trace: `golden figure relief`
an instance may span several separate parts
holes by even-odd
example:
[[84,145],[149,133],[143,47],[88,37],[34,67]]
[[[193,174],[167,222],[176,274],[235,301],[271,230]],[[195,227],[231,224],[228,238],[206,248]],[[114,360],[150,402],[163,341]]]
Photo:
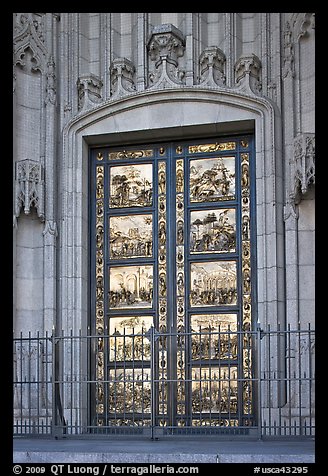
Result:
[[[96,317],[96,332],[99,334],[103,334],[104,328],[104,236],[103,238],[104,230],[104,165],[97,165],[96,168],[96,247],[96,267],[95,271],[96,277],[96,287],[95,291],[96,303],[96,307],[95,311]],[[103,385],[102,381],[104,377],[103,341],[103,339],[98,339],[96,360],[97,360],[96,370],[97,386],[97,397],[96,406],[98,413],[103,413],[104,409],[104,398]],[[98,153],[98,160],[102,160]]]
[[237,367],[233,366],[229,367],[194,367],[192,370],[192,411],[195,413],[237,413],[238,405],[238,392]]
[[109,370],[109,386],[108,394],[109,413],[114,413],[118,414],[125,413],[141,414],[150,413],[151,407],[151,377],[149,368],[136,368],[132,369],[126,368],[117,368]]
[[153,157],[153,152],[152,148],[147,150],[142,150],[128,151],[124,150],[116,152],[109,153],[108,158],[110,159],[108,160],[123,159],[135,159],[142,158],[147,157],[145,158]]
[[192,360],[214,359],[219,360],[236,359],[238,355],[237,314],[201,314],[191,316],[191,328],[192,334],[191,344]]
[[235,305],[237,302],[237,286],[236,265],[236,261],[216,261],[212,262],[191,263],[190,268],[191,277],[190,302],[191,306],[207,306],[230,305]]
[[110,276],[109,301],[109,306],[111,309],[130,308],[151,308],[153,300],[153,266],[149,265],[142,266],[111,267],[109,271]]
[[208,210],[192,211],[190,215],[190,253],[205,253],[228,252],[235,252],[236,248],[236,222],[235,209],[219,209],[215,210]]
[[218,157],[216,158],[190,160],[190,198],[191,202],[210,202],[226,200],[231,200],[235,198],[235,157]]
[[110,336],[109,340],[110,358],[111,361],[149,361],[150,357],[150,342],[145,336],[145,334],[153,324],[153,320],[152,316],[124,316],[120,317],[111,317],[109,320],[109,332]]
[[136,215],[114,216],[110,217],[109,224],[110,258],[115,259],[139,257],[151,257],[153,254],[153,243],[152,230],[153,222],[151,213],[146,215]]
[[146,207],[152,205],[153,196],[153,191],[152,164],[142,164],[138,165],[116,166],[110,167],[110,208],[131,207]]
[[222,151],[231,150],[235,150],[236,146],[236,142],[223,142],[223,143],[201,144],[197,145],[189,146],[189,153],[204,153]]

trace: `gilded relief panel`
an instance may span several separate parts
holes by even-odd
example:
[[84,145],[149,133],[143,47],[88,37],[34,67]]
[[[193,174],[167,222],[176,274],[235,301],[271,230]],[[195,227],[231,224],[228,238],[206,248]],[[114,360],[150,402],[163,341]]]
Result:
[[137,257],[152,257],[153,253],[153,222],[151,214],[146,214],[144,215],[136,215],[114,216],[110,217],[109,224],[110,259],[132,258]]
[[140,414],[143,415],[150,412],[151,408],[151,373],[149,368],[116,368],[109,371],[109,393],[108,397],[109,409],[109,413],[119,414],[126,413]]
[[191,340],[191,352],[192,360],[198,360],[211,359],[220,360],[237,359],[238,353],[237,315],[237,314],[201,314],[190,316],[192,337]]
[[215,202],[225,200],[233,200],[235,197],[235,156],[229,157],[214,157],[203,159],[190,160],[189,176],[190,194],[190,202]]
[[224,209],[219,209],[191,211],[190,216],[190,253],[213,253],[236,252],[236,218],[235,209],[229,208]]
[[132,164],[134,165],[116,166],[110,166],[110,208],[133,207],[148,207],[152,206],[153,200],[153,173],[152,164]]
[[217,413],[221,414],[228,413],[237,413],[238,405],[238,391],[237,366],[218,366],[216,367],[197,367],[192,369],[192,409],[193,413]]
[[131,309],[144,308],[151,308],[153,303],[153,265],[143,265],[141,266],[124,266],[111,267],[109,271],[109,305],[110,309],[116,309],[127,308]]
[[213,261],[211,262],[193,262],[190,266],[190,305],[195,307],[204,306],[237,305],[237,290],[236,261]]
[[150,361],[150,342],[144,335],[153,324],[153,316],[121,316],[119,317],[111,317],[109,321],[109,329],[110,339],[109,337],[110,360],[114,362],[135,361]]

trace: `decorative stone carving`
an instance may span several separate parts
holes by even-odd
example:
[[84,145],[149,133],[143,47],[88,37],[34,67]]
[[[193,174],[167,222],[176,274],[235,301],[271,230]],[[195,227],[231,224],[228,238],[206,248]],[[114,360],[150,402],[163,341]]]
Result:
[[80,76],[77,82],[78,98],[78,107],[79,111],[85,110],[98,104],[102,101],[101,90],[103,83],[100,78],[91,73],[89,74]]
[[58,236],[58,232],[57,225],[56,221],[52,220],[47,220],[45,224],[43,232],[43,236],[47,237],[48,236],[57,238],[56,237]]
[[254,54],[247,54],[241,56],[237,61],[235,65],[235,80],[237,85],[241,91],[250,92],[258,95],[261,91],[262,87],[261,80],[261,63],[258,57]]
[[291,182],[290,199],[296,204],[300,202],[302,195],[306,193],[311,183],[315,183],[315,133],[303,133],[296,136],[294,140],[294,154],[290,162],[291,178]]
[[286,25],[286,29],[284,32],[284,42],[283,65],[283,78],[285,78],[290,74],[292,78],[293,77],[295,76],[294,55],[294,50],[292,37],[292,33],[289,22],[287,22]]
[[112,92],[112,96],[120,96],[128,92],[134,92],[136,89],[134,80],[135,68],[132,62],[126,58],[117,58],[113,60],[110,69]]
[[30,66],[32,73],[38,70],[42,72],[43,67],[45,63],[45,59],[47,55],[47,51],[45,47],[41,21],[36,16],[31,13],[21,13],[16,15],[16,22],[14,25],[14,65],[18,64],[23,68],[27,68],[29,65],[27,59],[28,57],[30,60]]
[[199,60],[200,64],[200,84],[210,86],[224,86],[226,82],[226,78],[224,70],[226,58],[224,54],[218,47],[213,46],[205,49],[200,56]]
[[297,39],[299,40],[300,38],[308,36],[310,33],[311,29],[315,29],[315,13],[304,13],[299,25],[299,27]]
[[33,205],[36,209],[37,215],[43,222],[45,218],[44,211],[44,185],[43,170],[42,166],[39,162],[28,159],[26,159],[16,162],[15,177],[15,202],[14,217],[15,219],[19,217],[22,207],[25,214],[29,214]]
[[47,64],[46,83],[46,94],[45,103],[55,105],[56,101],[56,84],[55,67],[55,63],[52,55],[51,55]]
[[184,84],[184,80],[185,72],[179,68],[179,64],[178,59],[183,56],[185,48],[185,40],[183,34],[173,24],[164,24],[154,27],[147,44],[150,60],[154,62],[154,69],[149,75],[150,86],[162,87],[169,86],[175,86],[178,84]]

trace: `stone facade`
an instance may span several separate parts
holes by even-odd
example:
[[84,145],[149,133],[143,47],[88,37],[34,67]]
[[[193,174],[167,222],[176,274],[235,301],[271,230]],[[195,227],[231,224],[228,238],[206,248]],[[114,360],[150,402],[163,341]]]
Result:
[[314,187],[315,179],[314,70],[315,18],[313,13],[15,13],[13,20],[14,181],[14,332],[50,331],[54,328],[86,332],[88,323],[88,146],[98,144],[132,144],[137,140],[183,139],[228,133],[254,132],[256,153],[257,267],[257,316],[261,327],[303,327],[314,320]]

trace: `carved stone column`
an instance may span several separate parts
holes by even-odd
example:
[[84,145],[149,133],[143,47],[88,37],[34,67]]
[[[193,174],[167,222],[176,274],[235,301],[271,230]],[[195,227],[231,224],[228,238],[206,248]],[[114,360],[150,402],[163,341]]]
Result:
[[112,96],[120,96],[130,92],[135,92],[136,90],[134,79],[135,72],[135,68],[132,62],[126,58],[115,58],[112,63],[110,68],[111,86],[111,92]]
[[201,54],[199,59],[200,65],[200,85],[213,86],[224,86],[226,82],[225,69],[225,64],[226,58],[223,52],[217,47],[212,46],[205,49]]
[[261,79],[261,63],[258,57],[254,54],[250,54],[246,55],[242,55],[237,61],[235,65],[235,81],[240,90],[245,92],[249,92],[253,93],[257,95],[260,94],[262,88]]
[[102,99],[101,90],[103,84],[100,78],[94,74],[90,73],[91,74],[80,76],[77,82],[78,98],[78,107],[79,111],[86,110],[100,103]]
[[184,55],[185,47],[185,40],[181,31],[171,24],[162,24],[164,25],[155,26],[151,34],[147,45],[149,53],[150,60],[154,62],[154,70],[149,73],[149,77],[150,87],[156,86],[157,87],[175,86],[178,84],[184,84],[184,80],[185,72],[179,68],[179,59]]

